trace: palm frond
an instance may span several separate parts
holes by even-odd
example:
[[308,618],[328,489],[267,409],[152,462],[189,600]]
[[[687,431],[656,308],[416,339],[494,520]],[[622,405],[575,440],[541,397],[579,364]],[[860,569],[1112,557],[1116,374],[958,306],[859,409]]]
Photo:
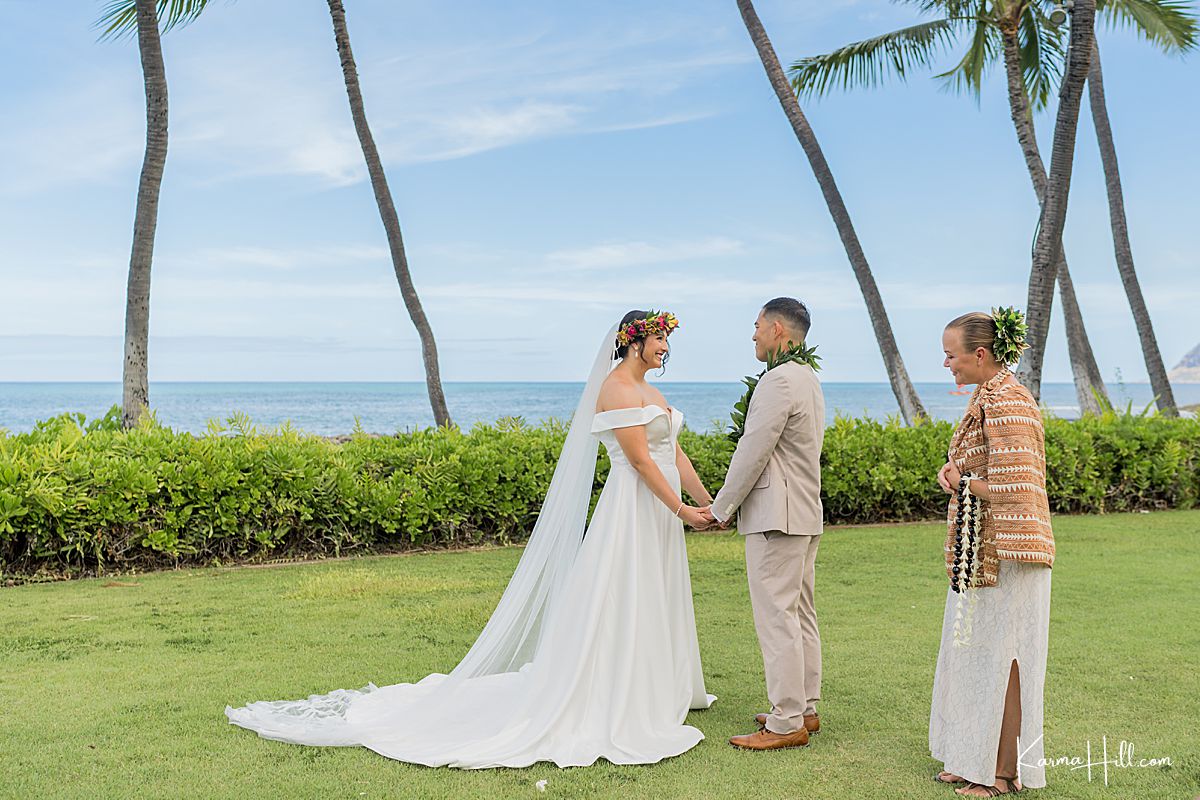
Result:
[[[130,37],[137,34],[137,16],[135,0],[108,0],[95,26],[102,29],[101,39],[109,39]],[[157,0],[157,14],[161,31],[165,33],[178,26],[187,24],[196,20],[207,7],[209,0]]]
[[1026,93],[1034,110],[1044,109],[1059,85],[1065,64],[1066,55],[1064,43],[1065,31],[1059,26],[1054,26],[1040,9],[1031,4],[1020,18],[1018,33],[1022,71]]
[[992,20],[981,17],[973,21],[974,27],[969,48],[957,65],[951,69],[934,77],[945,80],[946,88],[958,92],[964,92],[972,95],[978,100],[980,96],[983,78],[988,67],[997,60],[1002,48],[999,30]]
[[821,95],[833,88],[871,87],[880,83],[891,73],[903,81],[911,69],[928,66],[936,56],[955,42],[962,23],[956,21],[939,19],[912,26],[841,47],[827,54],[803,58],[795,62],[788,71],[793,88],[800,95]]
[[1169,52],[1184,52],[1194,49],[1197,44],[1197,16],[1192,12],[1191,3],[1184,0],[1100,0],[1097,4],[1097,10],[1103,17],[1111,29],[1132,28],[1150,42]]

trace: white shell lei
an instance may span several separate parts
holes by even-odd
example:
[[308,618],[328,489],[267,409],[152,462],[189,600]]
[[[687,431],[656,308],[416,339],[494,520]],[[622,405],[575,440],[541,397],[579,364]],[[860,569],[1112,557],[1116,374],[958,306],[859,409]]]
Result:
[[952,564],[951,589],[958,594],[953,631],[953,643],[955,647],[965,647],[970,645],[974,612],[978,590],[978,580],[981,562],[981,526],[982,500],[970,492],[970,481],[978,476],[968,473],[961,476],[958,487],[958,503],[955,520],[954,557]]

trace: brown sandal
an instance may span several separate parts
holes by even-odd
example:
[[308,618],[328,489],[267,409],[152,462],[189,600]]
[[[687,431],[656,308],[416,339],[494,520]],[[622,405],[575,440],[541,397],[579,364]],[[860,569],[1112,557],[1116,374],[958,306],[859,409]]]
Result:
[[[961,796],[994,798],[1003,795],[1022,791],[1023,787],[1014,779],[1010,779],[997,776],[996,780],[998,784],[1002,781],[1006,788],[1001,790],[997,785],[988,786],[972,782],[968,782],[966,786],[955,790],[957,794]],[[976,790],[982,790],[983,794],[967,794]]]

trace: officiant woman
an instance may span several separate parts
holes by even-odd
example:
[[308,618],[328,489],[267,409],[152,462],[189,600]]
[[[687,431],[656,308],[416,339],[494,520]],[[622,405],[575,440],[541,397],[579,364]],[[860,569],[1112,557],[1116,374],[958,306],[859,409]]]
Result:
[[929,738],[931,754],[945,766],[933,779],[954,786],[960,796],[991,797],[1046,785],[1042,761],[1043,689],[1047,659],[1051,570],[1055,552],[1046,489],[1044,434],[1038,403],[1010,370],[1026,347],[1024,317],[1015,309],[999,309],[992,313],[972,312],[950,322],[943,332],[944,363],[957,383],[977,386],[950,442],[947,462],[938,473],[938,483],[949,496],[948,533],[944,549],[949,585],[933,691]]

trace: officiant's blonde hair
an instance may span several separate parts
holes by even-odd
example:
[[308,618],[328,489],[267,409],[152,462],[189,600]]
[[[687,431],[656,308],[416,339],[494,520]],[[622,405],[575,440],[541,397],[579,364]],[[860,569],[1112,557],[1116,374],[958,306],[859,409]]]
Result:
[[964,348],[967,352],[973,352],[979,348],[984,348],[995,358],[994,346],[996,335],[996,325],[992,316],[984,312],[970,312],[956,318],[946,325],[946,330],[956,329],[960,331]]

